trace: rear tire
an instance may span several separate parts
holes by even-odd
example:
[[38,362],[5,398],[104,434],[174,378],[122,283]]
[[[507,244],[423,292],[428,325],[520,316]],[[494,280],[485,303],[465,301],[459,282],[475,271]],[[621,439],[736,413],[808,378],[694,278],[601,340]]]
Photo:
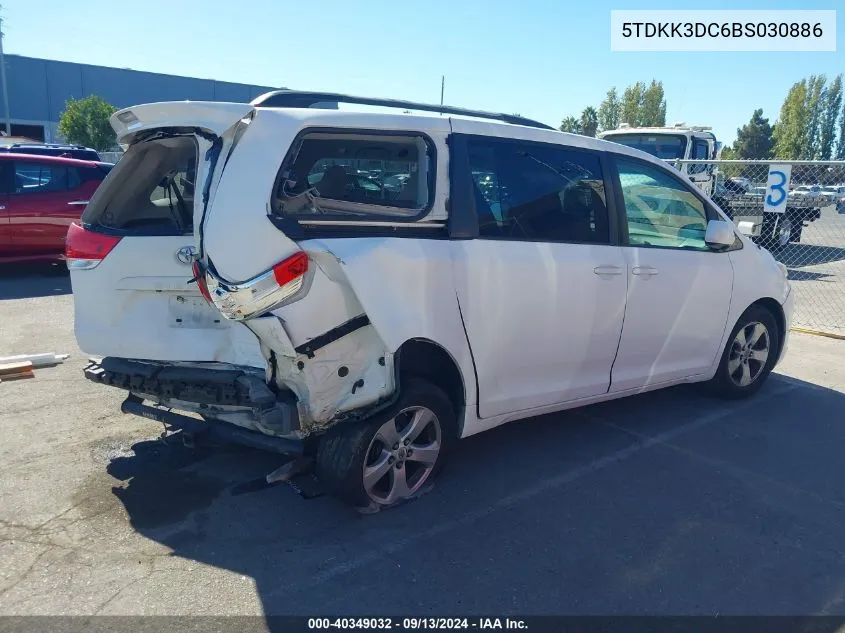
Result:
[[785,213],[774,217],[772,221],[764,224],[761,239],[762,245],[773,253],[779,252],[788,246],[789,243],[794,240],[795,224],[794,218],[788,217]]
[[793,218],[792,232],[790,240],[791,243],[799,243],[801,239],[804,226],[802,221]]
[[331,429],[321,438],[316,457],[316,474],[329,491],[342,500],[364,511],[374,512],[414,498],[426,491],[443,466],[449,452],[457,438],[457,422],[453,405],[441,389],[422,379],[412,377],[403,381],[397,403],[371,418],[357,422],[341,423]]
[[775,365],[782,335],[775,319],[769,310],[759,305],[752,305],[741,316],[732,331],[722,355],[718,369],[708,385],[713,393],[722,397],[734,399],[748,397],[757,391],[765,381]]

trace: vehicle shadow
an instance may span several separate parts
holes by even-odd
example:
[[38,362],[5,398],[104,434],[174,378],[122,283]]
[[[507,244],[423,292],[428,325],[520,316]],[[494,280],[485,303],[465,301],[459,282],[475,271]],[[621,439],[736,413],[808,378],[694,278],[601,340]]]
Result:
[[782,262],[789,268],[796,268],[828,263],[845,260],[845,247],[840,247],[816,245],[801,243],[791,243],[778,252],[774,253],[776,260]]
[[50,296],[66,295],[72,293],[69,272],[64,261],[55,263],[35,264],[0,264],[0,300],[32,298]]
[[834,275],[810,271],[796,270],[790,267],[787,272],[789,281],[820,281],[827,280],[832,281],[835,279],[828,279],[835,276]]
[[[114,459],[107,470],[125,485],[113,488],[136,531],[172,549],[172,555],[252,577],[265,615],[444,615],[455,614],[808,614],[825,607],[828,613],[845,613],[841,587],[845,564],[839,550],[845,502],[841,423],[845,394],[776,375],[753,400],[725,403],[690,387],[680,387],[508,425],[463,440],[433,492],[403,506],[371,516],[362,516],[325,495],[305,501],[285,483],[239,495],[243,483],[259,479],[279,465],[279,458],[245,449],[188,449],[177,440],[138,442],[131,453]],[[269,630],[283,630],[268,618]]]

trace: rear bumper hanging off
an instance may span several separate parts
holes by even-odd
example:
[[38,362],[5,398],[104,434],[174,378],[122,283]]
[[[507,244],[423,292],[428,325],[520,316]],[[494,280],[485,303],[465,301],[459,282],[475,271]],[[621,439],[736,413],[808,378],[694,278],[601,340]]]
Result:
[[229,423],[213,419],[201,420],[156,407],[143,404],[143,399],[131,393],[121,405],[121,412],[136,415],[160,422],[170,430],[180,430],[189,435],[206,435],[223,442],[237,444],[275,453],[296,456],[304,454],[305,444],[304,440],[270,436]]
[[[91,360],[84,371],[85,377],[91,381],[128,390],[129,394],[120,409],[125,413],[131,413],[159,421],[169,427],[191,433],[208,432],[222,440],[280,453],[298,455],[303,451],[296,397],[289,391],[276,392],[265,383],[262,372],[249,367],[209,366],[167,363],[107,357],[101,361]],[[174,412],[173,407],[201,415],[202,419]],[[145,399],[163,406],[144,404]],[[237,424],[231,421],[233,414],[239,417]]]

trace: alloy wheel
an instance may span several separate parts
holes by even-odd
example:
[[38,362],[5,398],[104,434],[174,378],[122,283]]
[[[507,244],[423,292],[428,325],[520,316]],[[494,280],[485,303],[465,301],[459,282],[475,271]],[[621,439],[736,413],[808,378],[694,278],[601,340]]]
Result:
[[747,387],[756,381],[764,371],[771,349],[771,345],[769,332],[764,324],[756,321],[747,324],[738,331],[732,344],[727,366],[729,377],[734,384],[740,387]]
[[440,422],[434,412],[423,406],[413,406],[404,409],[381,426],[375,434],[368,448],[363,467],[363,487],[369,498],[380,505],[391,505],[418,493],[433,471],[441,450],[442,434]]

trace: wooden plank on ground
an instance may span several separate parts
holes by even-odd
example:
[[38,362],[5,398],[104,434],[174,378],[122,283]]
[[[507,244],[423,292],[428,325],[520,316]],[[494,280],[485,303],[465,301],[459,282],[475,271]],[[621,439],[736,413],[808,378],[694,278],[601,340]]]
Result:
[[21,362],[16,362],[0,364],[0,377],[10,377],[15,374],[23,373],[27,372],[32,373],[32,369],[33,365],[31,361],[25,361]]

